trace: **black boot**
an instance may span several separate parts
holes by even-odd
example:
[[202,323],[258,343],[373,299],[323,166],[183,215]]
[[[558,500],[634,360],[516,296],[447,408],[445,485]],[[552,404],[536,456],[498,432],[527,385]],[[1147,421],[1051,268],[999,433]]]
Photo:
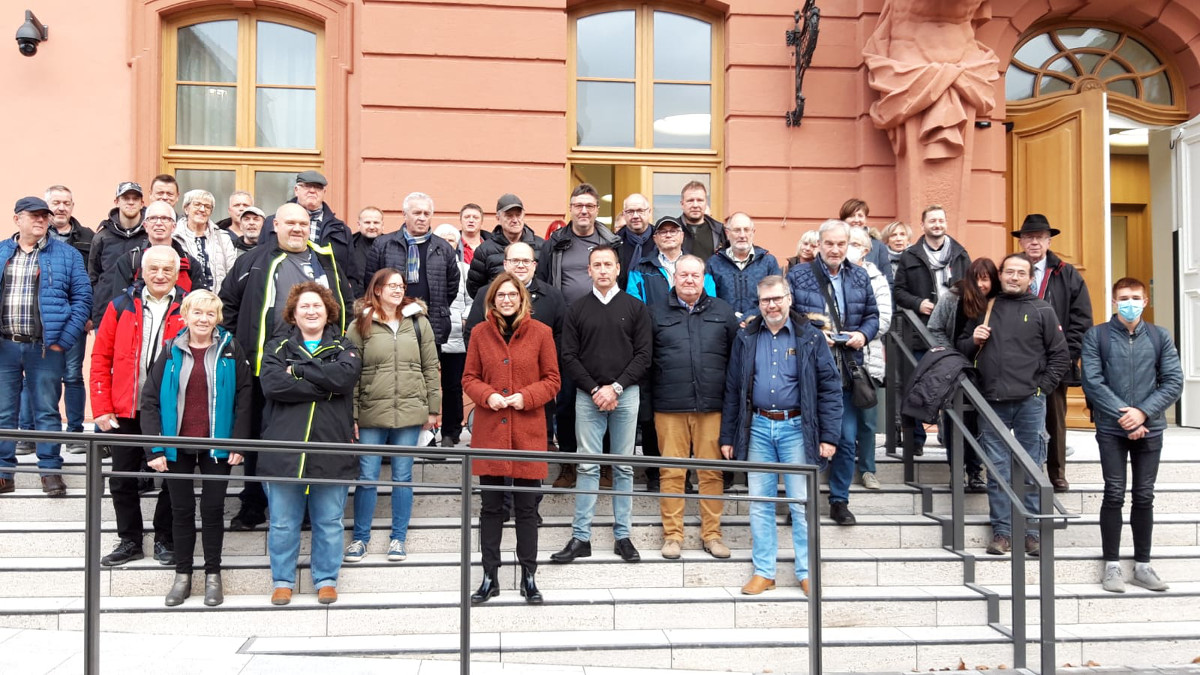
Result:
[[496,571],[491,573],[485,573],[481,584],[478,590],[470,596],[472,605],[483,603],[499,594],[498,580],[496,576]]
[[520,592],[528,604],[534,604],[538,605],[543,604],[543,597],[541,593],[538,589],[535,582],[534,573],[522,570],[522,575],[520,588]]

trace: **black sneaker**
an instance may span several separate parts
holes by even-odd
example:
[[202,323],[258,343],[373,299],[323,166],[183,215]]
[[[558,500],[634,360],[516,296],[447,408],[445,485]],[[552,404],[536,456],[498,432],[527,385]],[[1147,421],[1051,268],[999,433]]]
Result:
[[243,507],[230,521],[230,531],[249,531],[255,529],[255,527],[266,522],[266,518],[265,513],[261,510]]
[[837,525],[848,526],[856,524],[856,518],[849,509],[847,503],[843,502],[830,502],[830,517]]
[[111,553],[105,556],[101,560],[101,565],[106,567],[117,566],[133,561],[143,559],[144,555],[141,546],[130,540],[121,540]]
[[167,566],[175,564],[175,556],[172,543],[158,541],[154,541],[154,559],[162,565]]
[[964,491],[971,494],[979,494],[986,493],[987,489],[987,485],[982,474],[982,469],[968,474],[966,484]]
[[150,477],[138,478],[138,491],[139,495],[150,493],[156,490],[154,478]]

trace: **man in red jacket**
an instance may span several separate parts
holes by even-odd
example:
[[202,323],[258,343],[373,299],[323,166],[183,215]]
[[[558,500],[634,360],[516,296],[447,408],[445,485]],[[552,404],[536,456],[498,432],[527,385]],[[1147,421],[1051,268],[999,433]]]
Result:
[[[141,279],[108,303],[99,326],[92,355],[90,375],[93,417],[99,431],[140,435],[140,393],[150,367],[169,341],[174,338],[183,324],[178,310],[185,291],[177,285],[181,258],[171,246],[153,246],[142,254]],[[115,549],[100,561],[103,566],[114,566],[143,558],[143,526],[137,478],[110,477],[110,487],[120,540]],[[163,565],[174,565],[171,507],[166,489],[159,492],[154,517],[154,558]],[[140,446],[112,445],[112,470],[138,472],[146,450]]]

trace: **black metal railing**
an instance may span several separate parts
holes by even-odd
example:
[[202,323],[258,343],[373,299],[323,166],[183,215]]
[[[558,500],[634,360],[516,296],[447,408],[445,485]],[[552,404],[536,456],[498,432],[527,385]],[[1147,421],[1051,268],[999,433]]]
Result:
[[[964,413],[974,411],[979,429],[987,427],[1004,441],[1010,458],[1010,482],[997,482],[1012,504],[1012,530],[1014,534],[1026,532],[1027,521],[1033,521],[1039,535],[1040,673],[1056,673],[1055,644],[1054,531],[1065,528],[1068,520],[1079,517],[1069,512],[1056,500],[1049,480],[1004,424],[976,386],[965,374],[960,376],[954,389],[952,406],[944,411],[949,428],[943,429],[950,469],[950,517],[948,521],[932,510],[932,486],[918,479],[916,474],[914,425],[897,423],[905,386],[918,361],[910,346],[915,339],[927,350],[937,346],[931,333],[912,310],[898,308],[887,336],[887,385],[885,395],[886,435],[887,453],[894,456],[899,445],[904,467],[905,482],[922,491],[925,515],[943,520],[943,546],[964,560],[964,584],[988,598],[988,618],[990,626],[1013,640],[1013,667],[1025,669],[1028,661],[1026,566],[1026,553],[1015,535],[1011,555],[1011,628],[1000,623],[998,594],[975,583],[975,555],[966,550],[964,478],[964,449],[968,445],[973,448],[990,476],[1000,475],[995,464],[965,421]],[[1029,513],[1022,499],[1031,482],[1039,497],[1039,513]]]
[[[314,484],[361,485],[458,489],[461,498],[460,549],[460,673],[469,675],[471,660],[471,565],[472,493],[476,491],[539,492],[549,494],[590,494],[614,496],[671,497],[740,502],[800,503],[805,507],[809,541],[808,649],[811,673],[822,673],[821,585],[819,512],[815,500],[819,494],[818,469],[812,465],[616,455],[482,449],[324,443],[308,443],[223,439],[164,437],[140,435],[0,430],[0,439],[87,444],[85,468],[49,470],[27,465],[3,468],[4,472],[85,476],[85,536],[84,651],[85,675],[100,674],[101,556],[101,511],[104,477],[145,478],[147,473],[108,471],[100,459],[100,446],[113,445],[206,448],[216,446],[236,452],[312,452],[349,455],[367,454],[449,460],[461,460],[460,482],[453,484],[410,481],[406,482],[266,477],[205,474],[202,480]],[[477,458],[578,464],[623,465],[646,467],[747,471],[803,475],[807,483],[806,498],[763,497],[735,494],[713,495],[691,494],[684,495],[610,490],[591,490],[478,485],[472,482],[472,461]],[[164,478],[186,478],[187,474],[165,474]]]

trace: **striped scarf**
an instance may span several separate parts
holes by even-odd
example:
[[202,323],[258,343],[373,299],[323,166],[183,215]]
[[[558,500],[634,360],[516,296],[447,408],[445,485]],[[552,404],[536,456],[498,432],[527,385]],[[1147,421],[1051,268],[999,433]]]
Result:
[[420,255],[418,246],[428,241],[431,233],[416,237],[411,236],[405,226],[400,232],[405,241],[407,246],[406,263],[406,283],[410,284],[419,282],[420,278]]

